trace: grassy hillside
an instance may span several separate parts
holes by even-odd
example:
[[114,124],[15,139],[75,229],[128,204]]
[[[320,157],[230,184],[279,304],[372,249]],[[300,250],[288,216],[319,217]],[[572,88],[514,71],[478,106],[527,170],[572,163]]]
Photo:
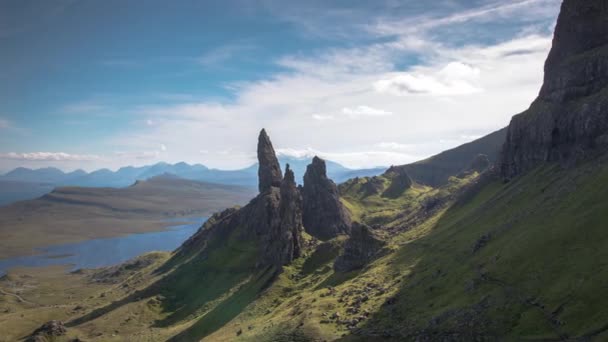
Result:
[[[71,315],[70,334],[87,340],[174,341],[208,340],[213,341],[424,340],[519,340],[558,341],[570,338],[600,340],[608,338],[608,302],[601,295],[608,284],[606,217],[608,210],[608,166],[602,161],[567,170],[549,164],[506,184],[491,177],[472,174],[460,178],[452,177],[449,184],[438,189],[416,185],[397,198],[383,198],[381,194],[363,195],[368,177],[342,184],[343,201],[359,220],[376,225],[376,231],[389,242],[383,256],[359,271],[336,273],[332,266],[344,243],[343,236],[320,244],[309,239],[305,255],[279,273],[271,269],[257,270],[252,266],[255,247],[229,238],[215,239],[207,253],[182,257],[169,262],[159,258],[153,265],[118,279],[112,285],[100,290],[98,282],[89,282],[93,288],[106,294],[81,313]],[[26,311],[29,321],[41,323],[53,315],[46,311],[44,318],[31,311]],[[0,302],[0,309],[15,299],[5,295]],[[11,326],[18,323],[0,314],[0,320]],[[36,292],[23,291],[22,297],[30,301]],[[11,317],[24,309],[13,303]],[[6,280],[1,280],[0,287],[6,289]],[[381,189],[390,185],[384,178]]]
[[475,157],[479,154],[486,154],[491,163],[495,163],[498,159],[500,151],[505,140],[507,128],[504,128],[471,142],[443,152],[427,159],[403,166],[411,177],[417,182],[423,184],[436,187],[446,184],[450,177],[468,169]]
[[0,208],[0,258],[32,253],[34,248],[61,243],[73,242],[92,238],[109,237],[125,234],[158,230],[166,227],[165,219],[186,216],[208,216],[217,211],[229,207],[246,203],[254,194],[254,190],[241,187],[198,182],[169,177],[157,177],[150,180],[139,182],[128,188],[86,188],[72,187],[58,188],[40,198],[16,203]]

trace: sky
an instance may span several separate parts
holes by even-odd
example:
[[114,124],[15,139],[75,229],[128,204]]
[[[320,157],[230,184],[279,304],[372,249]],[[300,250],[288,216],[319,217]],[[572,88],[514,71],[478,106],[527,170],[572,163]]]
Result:
[[224,169],[242,168],[254,163],[258,130],[266,128],[279,155],[305,158],[315,154],[353,168],[395,165],[416,161],[477,138],[508,125],[512,116],[528,108],[542,85],[544,61],[551,46],[552,34],[561,0],[451,0],[301,1],[269,0],[149,1],[0,0],[0,171],[6,172],[18,166],[34,168],[53,166],[64,170],[109,168],[183,161]]

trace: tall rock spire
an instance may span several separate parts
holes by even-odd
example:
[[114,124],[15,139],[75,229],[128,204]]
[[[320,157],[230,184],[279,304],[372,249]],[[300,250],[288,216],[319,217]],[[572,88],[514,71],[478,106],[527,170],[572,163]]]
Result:
[[279,163],[276,157],[274,149],[265,129],[262,129],[259,135],[258,141],[257,152],[259,167],[258,171],[259,181],[259,191],[262,193],[268,190],[272,187],[280,187],[282,179],[281,171]]
[[338,191],[335,183],[327,177],[325,161],[315,156],[313,159],[312,164],[308,165],[304,178],[303,195],[303,221],[306,231],[313,236],[323,240],[329,239],[341,234],[348,234],[350,230],[351,221],[348,213],[340,201]]

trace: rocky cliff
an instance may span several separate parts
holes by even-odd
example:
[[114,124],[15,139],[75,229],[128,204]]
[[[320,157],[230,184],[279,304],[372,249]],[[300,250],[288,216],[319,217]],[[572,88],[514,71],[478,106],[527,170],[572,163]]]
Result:
[[327,177],[325,161],[315,156],[311,164],[308,166],[304,176],[304,184],[302,189],[303,201],[303,221],[306,231],[311,235],[322,240],[327,240],[341,234],[348,234],[350,230],[351,221],[348,213],[340,201],[337,187],[335,183]]
[[280,169],[270,139],[263,129],[258,140],[259,180],[261,192],[245,206],[239,209],[228,209],[211,217],[207,223],[181,247],[179,253],[187,253],[191,250],[205,251],[212,241],[219,241],[220,247],[229,239],[236,239],[242,241],[254,241],[259,251],[257,262],[258,267],[271,266],[280,266],[288,264],[300,255],[301,249],[301,234],[303,230],[302,219],[302,203],[301,196],[296,186],[292,170],[287,166],[284,179],[280,173]]
[[509,178],[533,168],[543,162],[558,162],[565,166],[570,166],[583,159],[606,150],[608,143],[608,3],[604,0],[564,0],[556,26],[552,49],[546,62],[544,83],[538,97],[527,111],[514,117],[509,126],[501,158],[501,171],[504,178]]

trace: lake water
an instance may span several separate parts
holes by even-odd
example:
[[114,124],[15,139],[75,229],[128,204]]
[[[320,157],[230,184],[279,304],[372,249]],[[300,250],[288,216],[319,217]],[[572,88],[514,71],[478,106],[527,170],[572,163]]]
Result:
[[144,253],[152,251],[171,251],[177,248],[188,238],[197,231],[200,226],[205,222],[207,218],[188,218],[179,220],[183,222],[193,222],[189,224],[170,226],[165,231],[135,234],[120,237],[89,240],[75,243],[51,246],[39,249],[40,253],[36,255],[11,258],[0,260],[0,276],[4,275],[9,269],[16,267],[34,267],[56,265],[71,265],[73,270],[84,268],[96,268],[119,264]]

